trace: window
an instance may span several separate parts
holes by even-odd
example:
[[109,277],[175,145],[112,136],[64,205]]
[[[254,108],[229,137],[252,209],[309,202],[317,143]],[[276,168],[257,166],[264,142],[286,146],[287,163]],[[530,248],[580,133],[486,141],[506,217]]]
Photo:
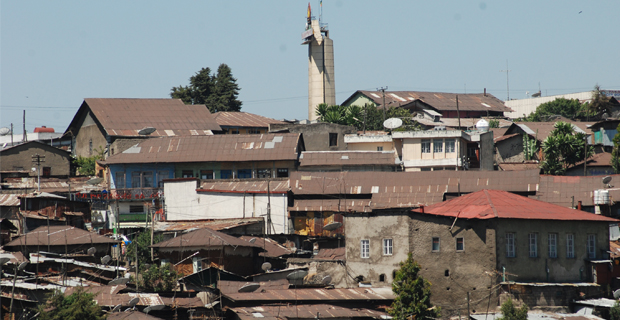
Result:
[[338,144],[338,133],[329,133],[329,146],[337,146]]
[[385,274],[381,274],[380,276],[379,274],[379,282],[385,282]]
[[378,146],[377,149],[377,151],[383,151],[383,147],[382,146]]
[[115,188],[117,189],[121,189],[126,188],[125,183],[125,172],[120,172],[120,171],[115,173]]
[[141,186],[141,176],[140,172],[132,172],[131,177],[131,188],[140,188]]
[[202,258],[198,257],[193,257],[192,260],[193,267],[193,271],[194,273],[202,270]]
[[566,237],[566,247],[567,245],[566,252],[567,252],[566,257],[569,258],[574,258],[574,235],[572,234],[567,234]]
[[433,152],[436,153],[442,153],[443,151],[443,140],[441,139],[434,139],[433,142]]
[[130,205],[129,208],[129,212],[132,213],[144,213],[144,207],[141,205]]
[[553,233],[550,233],[548,236],[548,250],[549,258],[557,258],[557,234]]
[[533,258],[536,258],[537,256],[537,233],[530,233],[529,236],[529,256]]
[[446,139],[445,142],[445,152],[448,153],[454,153],[455,151],[455,139]]
[[193,176],[193,170],[182,170],[182,178],[192,178]]
[[257,173],[258,178],[271,178],[271,169],[259,169],[258,168]]
[[430,140],[428,139],[423,139],[421,143],[421,152],[424,153],[430,153]]
[[288,168],[278,168],[277,171],[277,177],[280,178],[284,178],[289,177],[289,175]]
[[51,167],[43,167],[42,174],[42,176],[47,177],[49,177],[51,174]]
[[596,235],[592,234],[588,234],[587,242],[587,246],[588,258],[591,259],[595,259],[596,257]]
[[456,251],[464,251],[464,239],[463,237],[460,237],[456,238]]
[[169,171],[165,170],[167,171],[158,171],[157,182],[157,186],[159,187],[163,187],[163,180],[168,179],[169,177]]
[[383,255],[392,255],[393,247],[393,239],[383,239]]
[[252,128],[248,129],[248,134],[259,134],[261,133],[259,128]]
[[515,234],[513,233],[506,233],[506,256],[510,258],[514,258],[516,256],[515,247]]
[[145,188],[153,188],[154,186],[154,180],[153,173],[152,171],[148,171],[146,172],[142,172],[142,187]]
[[232,177],[232,170],[221,170],[220,173],[221,179],[231,179]]
[[369,258],[369,240],[361,240],[361,258]]
[[440,250],[440,238],[438,237],[433,237],[432,240],[432,252],[439,252]]
[[214,175],[212,170],[201,170],[200,173],[200,178],[203,179],[214,179]]
[[239,134],[239,129],[237,128],[232,128],[231,130],[230,128],[230,133],[233,134]]
[[237,172],[237,178],[242,179],[248,179],[252,178],[252,170],[250,169],[239,169]]

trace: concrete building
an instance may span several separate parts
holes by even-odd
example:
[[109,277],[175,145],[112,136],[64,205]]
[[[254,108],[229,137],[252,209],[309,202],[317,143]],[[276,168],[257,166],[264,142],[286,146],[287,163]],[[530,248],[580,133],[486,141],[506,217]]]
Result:
[[431,130],[427,131],[393,132],[392,137],[402,141],[402,161],[405,171],[458,170],[462,170],[464,163],[463,159],[467,156],[467,144],[471,141],[471,137],[463,131],[457,130]]
[[302,44],[308,44],[308,119],[313,120],[318,119],[315,110],[318,105],[324,103],[330,105],[336,105],[335,92],[334,61],[333,40],[329,38],[329,31],[326,24],[322,24],[319,20],[313,18],[309,4],[308,11],[306,28],[302,35]]
[[12,176],[18,177],[23,176],[37,177],[38,171],[31,168],[38,168],[33,157],[37,155],[41,156],[40,173],[41,177],[68,177],[71,173],[71,158],[69,152],[38,141],[32,141],[8,147],[0,151],[0,171],[3,177]]
[[[556,95],[541,97],[534,97],[533,94],[531,98],[525,99],[518,99],[507,101],[506,100],[505,105],[513,110],[512,112],[506,112],[505,115],[510,118],[519,118],[527,116],[536,111],[536,108],[541,104],[553,101],[559,98],[569,99],[576,99],[583,103],[591,100],[593,92],[591,91],[584,92]],[[620,100],[620,90],[602,90],[600,91],[609,97],[613,97]]]
[[[389,133],[382,131],[368,131],[364,133],[346,134],[344,140],[347,146],[347,150],[356,151],[398,151],[400,157],[400,152],[403,146],[399,144],[398,149],[394,144],[395,142]],[[396,140],[396,142],[401,142],[400,140]]]
[[356,133],[357,131],[355,127],[330,123],[316,122],[318,123],[302,124],[269,124],[269,133],[299,133],[302,135],[305,147],[304,151],[328,151],[347,150],[347,145],[345,142],[345,135]]

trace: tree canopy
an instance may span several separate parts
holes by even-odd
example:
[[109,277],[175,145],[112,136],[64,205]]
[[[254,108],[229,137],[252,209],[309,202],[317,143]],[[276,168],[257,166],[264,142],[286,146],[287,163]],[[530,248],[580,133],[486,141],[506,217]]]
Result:
[[544,155],[544,161],[542,161],[541,166],[545,174],[558,175],[563,175],[568,168],[573,166],[577,163],[593,155],[593,146],[587,146],[585,141],[586,135],[583,133],[576,133],[573,128],[572,124],[559,121],[554,125],[554,129],[548,137],[543,141],[542,148]]
[[170,291],[175,288],[179,275],[169,262],[162,265],[158,265],[154,264],[149,267],[146,271],[141,274],[141,281],[140,288],[147,292],[163,292]]
[[[382,130],[386,130],[383,126],[384,117],[382,109],[378,109],[375,104],[366,104],[362,107],[356,105],[346,106],[321,104],[317,106],[316,113],[319,117],[319,121],[344,125],[354,126],[358,130],[367,130],[371,131]],[[395,131],[420,130],[416,122],[412,120],[412,117],[408,110],[391,106],[386,112],[386,119],[391,118],[399,118],[403,121],[403,125],[399,128],[394,130]]]
[[39,314],[38,319],[45,320],[59,320],[68,319],[91,320],[105,319],[101,307],[93,300],[94,294],[86,293],[82,287],[75,287],[75,292],[68,296],[64,296],[62,292],[58,291],[53,292],[48,298],[47,303],[38,305],[38,310]]
[[420,267],[418,263],[413,260],[411,252],[408,257],[405,261],[400,263],[400,269],[396,272],[396,276],[392,285],[392,289],[396,297],[388,312],[396,320],[414,319],[419,320],[440,318],[440,308],[433,306],[430,301],[431,297],[430,283],[419,275]]
[[620,124],[616,127],[617,132],[613,139],[612,138],[613,143],[613,147],[612,154],[611,163],[615,173],[620,173]]
[[232,74],[231,68],[225,64],[220,64],[216,74],[212,76],[210,68],[203,68],[189,79],[189,86],[184,86],[172,87],[170,95],[173,98],[180,99],[186,104],[204,104],[212,113],[220,111],[232,111],[237,112],[241,110],[242,102],[237,99],[240,89],[235,79]]
[[539,122],[548,121],[550,117],[559,115],[570,119],[590,117],[594,116],[594,113],[589,113],[586,105],[581,104],[578,99],[574,99],[556,98],[555,100],[540,104],[535,111],[523,119],[523,121]]
[[[140,262],[140,266],[143,266],[151,261],[151,250],[149,246],[151,245],[151,238],[150,231],[149,230],[142,232],[136,237],[133,240],[127,247],[127,256],[133,259],[136,253],[135,251],[137,245],[139,264]],[[163,240],[163,235],[155,235],[152,243],[157,243]]]
[[515,307],[513,302],[510,298],[502,304],[501,309],[502,317],[497,320],[528,320],[528,307],[525,303],[519,308]]

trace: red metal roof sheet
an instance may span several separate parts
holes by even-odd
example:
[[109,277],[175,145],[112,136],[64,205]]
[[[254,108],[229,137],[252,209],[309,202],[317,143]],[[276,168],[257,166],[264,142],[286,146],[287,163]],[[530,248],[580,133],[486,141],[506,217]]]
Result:
[[[454,217],[458,217],[462,219],[490,219],[494,218],[517,219],[552,220],[619,222],[620,220],[615,219],[578,210],[568,208],[532,199],[501,190],[487,190],[485,189],[424,208],[424,213],[429,214]],[[421,209],[416,209],[415,212],[421,212]]]
[[148,139],[120,153],[107,158],[104,163],[109,164],[144,163],[168,163],[191,162],[217,162],[262,161],[297,160],[300,134],[287,134],[262,134],[240,135],[193,136],[183,137],[165,137]]
[[259,115],[245,112],[225,112],[221,111],[213,114],[218,124],[222,127],[241,127],[264,128],[268,128],[269,124],[288,124],[285,122],[281,121]]

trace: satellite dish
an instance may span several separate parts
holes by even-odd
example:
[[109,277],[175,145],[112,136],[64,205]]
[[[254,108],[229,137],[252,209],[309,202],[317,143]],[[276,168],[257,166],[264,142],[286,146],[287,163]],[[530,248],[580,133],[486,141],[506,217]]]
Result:
[[96,252],[97,251],[95,247],[91,247],[87,250],[87,254],[90,255],[94,255]]
[[6,135],[10,133],[10,129],[7,127],[4,127],[0,128],[0,136],[2,136]]
[[131,307],[135,307],[140,300],[140,298],[136,297],[135,297],[131,299],[128,304]]
[[332,279],[333,278],[329,275],[326,275],[326,276],[322,278],[321,283],[327,285],[331,283]]
[[119,277],[112,280],[107,284],[110,285],[123,285],[129,282],[129,278],[121,277]]
[[266,262],[261,265],[261,269],[266,272],[267,271],[271,269],[272,267],[272,265],[268,262]]
[[616,290],[613,293],[613,297],[616,299],[620,299],[620,289]]
[[109,255],[107,255],[101,258],[101,263],[105,265],[107,265],[111,260],[111,256]]
[[256,238],[252,238],[248,241],[253,244],[254,243],[255,243],[257,239]]
[[388,129],[395,129],[401,126],[402,126],[402,120],[398,118],[389,118],[383,122],[383,126]]
[[238,291],[239,292],[252,292],[256,290],[260,287],[260,284],[258,283],[246,283],[246,284],[239,288]]
[[4,265],[11,260],[10,259],[9,257],[1,257],[0,260],[0,265]]
[[141,135],[149,135],[154,132],[156,131],[156,129],[152,127],[146,127],[138,131],[138,134]]
[[110,312],[113,313],[119,311],[121,307],[121,304],[116,305]]
[[602,179],[603,184],[609,184],[611,182],[612,178],[611,176],[606,176],[603,178]]
[[323,230],[332,231],[337,229],[341,227],[342,225],[342,223],[340,222],[333,222],[328,224],[323,227]]
[[288,274],[286,277],[289,280],[300,280],[304,278],[308,273],[306,270],[296,270],[298,271],[294,271]]
[[18,271],[20,271],[24,270],[27,265],[28,265],[28,261],[23,261],[25,262],[20,263],[18,267]]
[[214,301],[216,302],[209,303],[205,305],[205,308],[211,309],[212,308],[218,304],[219,304],[219,301]]

